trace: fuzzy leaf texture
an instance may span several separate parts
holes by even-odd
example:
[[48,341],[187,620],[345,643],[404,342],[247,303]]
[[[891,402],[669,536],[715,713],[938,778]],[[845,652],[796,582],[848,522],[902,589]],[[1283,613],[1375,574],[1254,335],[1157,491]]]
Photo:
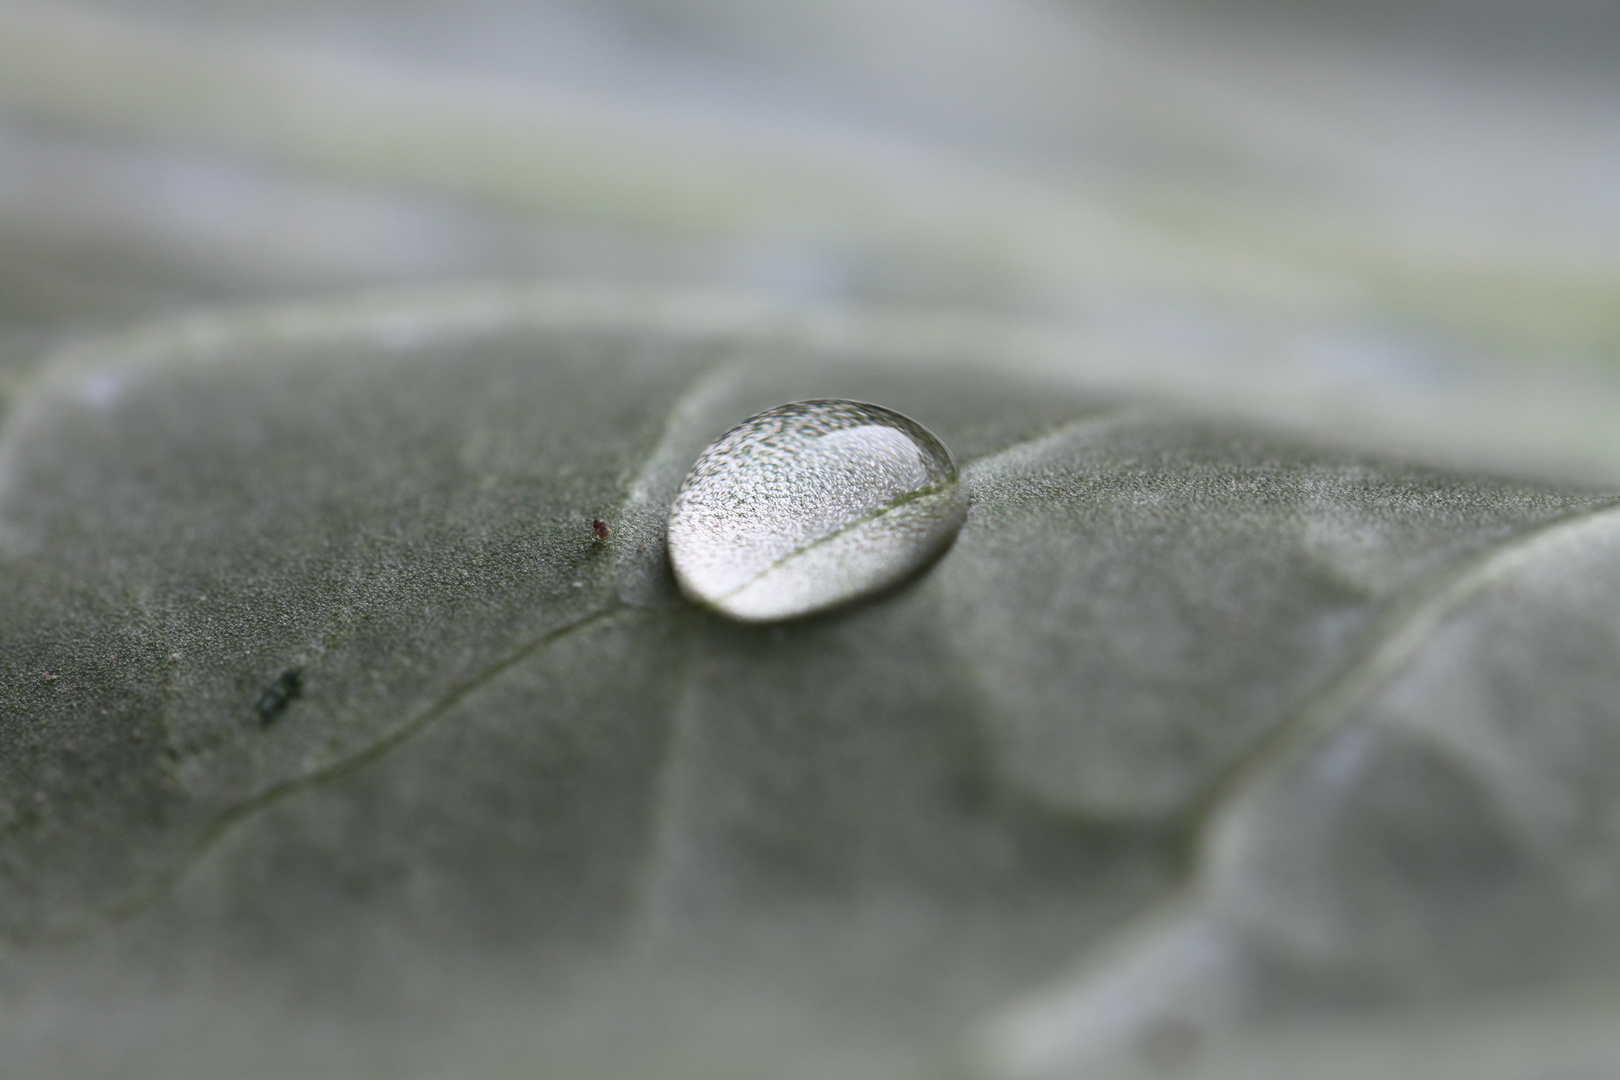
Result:
[[[10,396],[0,432],[0,1071],[29,1075],[868,1077],[1152,1075],[1167,1068],[1221,1070],[1226,1036],[1261,1016],[1355,1000],[1469,1002],[1546,986],[1601,987],[1620,974],[1620,512],[1607,492],[1425,468],[1300,442],[1256,426],[1010,374],[992,344],[659,298],[591,300],[549,290],[488,291],[192,318],[57,354]],[[953,449],[973,504],[947,553],[916,578],[863,603],[774,627],[733,624],[679,598],[663,554],[663,519],[684,471],[710,439],[759,408],[814,396],[876,401],[918,419]]]

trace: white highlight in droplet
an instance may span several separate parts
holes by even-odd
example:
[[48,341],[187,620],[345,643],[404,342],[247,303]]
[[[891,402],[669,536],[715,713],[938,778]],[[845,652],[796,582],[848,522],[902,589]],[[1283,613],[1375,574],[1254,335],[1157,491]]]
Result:
[[784,405],[756,415],[722,436],[699,457],[682,484],[671,510],[668,536],[671,561],[680,587],[690,598],[744,621],[774,621],[818,611],[888,587],[924,565],[950,542],[966,517],[967,499],[949,451],[924,426],[888,409],[859,402],[821,399]]

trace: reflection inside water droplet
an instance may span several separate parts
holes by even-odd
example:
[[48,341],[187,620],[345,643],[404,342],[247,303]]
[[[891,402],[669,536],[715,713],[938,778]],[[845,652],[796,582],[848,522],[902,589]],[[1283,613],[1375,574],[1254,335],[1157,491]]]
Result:
[[951,540],[963,522],[968,504],[949,450],[922,425],[883,407],[851,401],[817,400],[780,406],[754,416],[718,439],[697,459],[675,498],[669,521],[669,550],[677,581],[688,596],[733,617],[750,621],[773,621],[817,611],[882,589],[922,566]]

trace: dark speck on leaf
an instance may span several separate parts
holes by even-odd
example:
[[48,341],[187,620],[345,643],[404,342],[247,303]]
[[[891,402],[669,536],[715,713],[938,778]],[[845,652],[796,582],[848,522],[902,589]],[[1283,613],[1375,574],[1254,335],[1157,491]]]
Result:
[[293,701],[301,695],[303,687],[302,669],[292,668],[281,673],[273,683],[263,691],[254,707],[254,712],[261,727],[267,727],[274,723]]
[[611,536],[612,530],[608,523],[604,520],[600,519],[594,519],[592,525],[592,532],[595,539],[602,542]]

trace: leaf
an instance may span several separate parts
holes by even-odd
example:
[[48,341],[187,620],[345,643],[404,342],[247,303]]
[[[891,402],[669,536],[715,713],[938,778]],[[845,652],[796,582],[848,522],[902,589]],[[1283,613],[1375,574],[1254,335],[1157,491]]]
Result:
[[[997,1075],[1028,1078],[1112,1075],[1139,1070],[1168,1024],[1191,1046],[1258,1017],[1305,1019],[1302,1029],[1217,1055],[1210,1076],[1262,1074],[1306,1046],[1345,1045],[1346,1060],[1383,1075],[1479,1074],[1481,1057],[1454,1033],[1419,1048],[1399,1029],[1422,1023],[1446,1033],[1503,1007],[1533,1018],[1515,1027],[1523,1051],[1491,1062],[1492,1075],[1533,1076],[1561,1059],[1580,1058],[1607,1072],[1615,1057],[1584,1017],[1612,1007],[1612,986],[1620,969],[1615,774],[1620,765],[1616,607],[1620,594],[1620,512],[1610,506],[1515,537],[1430,594],[1300,713],[1290,737],[1254,763],[1205,832],[1198,874],[1185,906],[1136,931],[1132,948],[1099,959],[1006,1010],[987,1029],[980,1049]],[[1324,1032],[1321,1017],[1342,1014],[1347,1001],[1386,1006],[1382,1015]],[[1548,1001],[1568,1000],[1571,1014],[1553,1023]]]
[[[1189,983],[1197,1001],[1282,994],[1291,983],[1455,994],[1523,975],[1514,949],[1574,913],[1612,935],[1608,670],[1612,514],[1599,494],[1403,466],[1296,444],[1259,430],[987,372],[985,347],[667,302],[581,303],[562,293],[488,292],[417,301],[286,309],[175,323],[58,357],[17,396],[0,432],[0,737],[0,904],[10,982],[0,1061],[26,1074],[395,1075],[921,1076],[956,1060],[969,1027],[1104,945],[1166,974],[1142,992],[1148,1020],[1202,941],[1221,940],[1234,960]],[[713,436],[760,407],[819,395],[874,400],[918,418],[956,452],[975,505],[957,542],[924,576],[860,606],[774,627],[734,625],[680,601],[662,559],[662,516],[687,465]],[[1432,913],[1488,878],[1510,897],[1481,922],[1435,929]],[[1140,913],[1164,903],[1204,929],[1134,949]],[[1547,974],[1613,972],[1606,959],[1553,952]],[[1338,781],[1336,739],[1365,745]],[[1083,1032],[1086,1019],[1054,1006],[1058,1029]],[[1184,852],[1200,836],[1213,846],[1195,870]],[[1526,727],[1525,700],[1553,727]]]

